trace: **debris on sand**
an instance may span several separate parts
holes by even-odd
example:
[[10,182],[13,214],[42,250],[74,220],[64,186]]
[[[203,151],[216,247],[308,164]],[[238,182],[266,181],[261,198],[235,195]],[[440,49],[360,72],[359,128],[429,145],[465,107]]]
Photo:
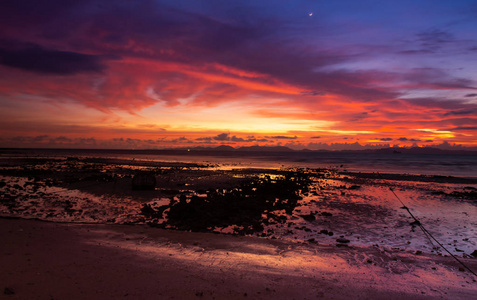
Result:
[[341,238],[336,239],[336,242],[343,244],[351,243],[349,242],[351,241],[343,237],[339,237]]
[[306,221],[310,221],[308,222],[315,221],[316,219],[316,218],[311,212],[310,214],[304,215],[300,215],[300,217],[301,217]]
[[154,173],[152,172],[140,172],[135,175],[134,176],[132,180],[132,189],[135,190],[155,190],[156,182],[156,177]]
[[4,290],[4,294],[7,295],[14,295],[15,293],[14,289],[10,287],[5,287]]

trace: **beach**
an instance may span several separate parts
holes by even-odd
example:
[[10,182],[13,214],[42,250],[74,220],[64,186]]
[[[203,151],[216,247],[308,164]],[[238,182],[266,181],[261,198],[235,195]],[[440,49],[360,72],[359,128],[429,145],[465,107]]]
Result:
[[[477,270],[476,250],[477,210],[475,198],[477,179],[469,177],[347,171],[342,168],[300,168],[267,166],[262,159],[258,165],[230,163],[214,162],[209,158],[184,162],[120,157],[78,156],[9,156],[1,159],[0,237],[2,241],[0,282],[4,284],[2,297],[9,299],[198,299],[437,299],[470,299],[477,291],[476,277],[468,270]],[[408,212],[412,213],[464,266],[422,232]]]
[[[208,233],[195,233],[157,229],[146,226],[66,224],[16,219],[0,219],[0,235],[3,242],[1,257],[2,271],[0,281],[11,295],[3,294],[4,299],[212,299],[432,299],[471,299],[477,290],[476,283],[469,274],[458,270],[451,258],[434,255],[389,252],[374,248],[324,246],[301,244],[251,237],[241,237]],[[469,259],[465,261],[475,269],[477,261]]]

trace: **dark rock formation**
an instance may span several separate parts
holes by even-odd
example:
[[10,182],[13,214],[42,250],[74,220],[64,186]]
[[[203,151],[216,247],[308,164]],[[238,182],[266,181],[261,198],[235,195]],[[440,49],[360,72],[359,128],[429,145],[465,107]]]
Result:
[[135,175],[132,180],[132,189],[135,190],[154,190],[156,185],[156,178],[154,173],[150,172],[140,172]]
[[336,240],[338,243],[346,244],[350,242],[351,241],[345,238],[341,237]]

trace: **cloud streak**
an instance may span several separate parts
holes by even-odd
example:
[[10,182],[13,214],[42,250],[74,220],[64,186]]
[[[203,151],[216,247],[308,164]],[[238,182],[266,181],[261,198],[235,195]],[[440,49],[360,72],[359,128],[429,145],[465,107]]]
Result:
[[33,45],[26,48],[18,49],[10,49],[0,48],[0,64],[6,66],[45,74],[68,75],[86,72],[99,72],[103,71],[105,67],[102,63],[102,59],[100,56],[90,55],[67,51],[61,51],[46,49],[36,45]]

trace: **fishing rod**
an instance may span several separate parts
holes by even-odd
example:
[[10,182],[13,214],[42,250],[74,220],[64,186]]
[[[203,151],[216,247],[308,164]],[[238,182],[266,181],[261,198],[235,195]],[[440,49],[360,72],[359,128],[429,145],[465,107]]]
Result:
[[[405,209],[408,213],[414,220],[413,225],[417,225],[422,230],[426,237],[431,238],[443,249],[453,258],[472,274],[477,277],[477,276],[476,272],[475,272],[463,262],[453,254],[440,242],[428,231],[416,216],[414,216],[410,210],[398,196],[394,191],[391,186],[388,185],[387,182],[383,176],[378,172],[377,173],[380,178],[384,180],[384,182],[393,194],[401,204],[403,209]],[[432,245],[432,240],[431,243]]]

